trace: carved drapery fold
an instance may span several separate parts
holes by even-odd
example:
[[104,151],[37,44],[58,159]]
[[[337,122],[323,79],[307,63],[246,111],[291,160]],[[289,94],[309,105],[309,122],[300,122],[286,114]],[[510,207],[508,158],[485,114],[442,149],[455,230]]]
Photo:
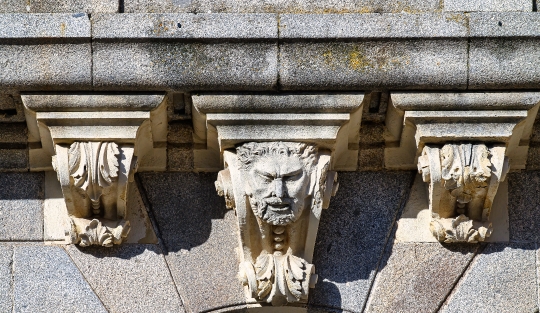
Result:
[[329,199],[337,190],[337,177],[335,172],[329,171],[330,155],[327,151],[320,151],[316,145],[291,142],[249,142],[238,146],[234,151],[225,151],[224,160],[228,167],[220,172],[216,184],[218,194],[225,197],[227,206],[236,210],[240,229],[243,255],[239,276],[245,288],[248,301],[266,302],[275,305],[283,305],[296,302],[306,302],[310,288],[314,287],[317,280],[314,267],[310,262],[312,257],[314,242],[322,209],[328,207]]
[[453,242],[465,242],[474,243],[485,240],[492,234],[492,225],[490,221],[491,210],[499,183],[503,181],[508,167],[505,155],[506,147],[494,145],[490,148],[482,143],[463,143],[459,144],[446,144],[440,148],[435,145],[426,145],[423,150],[418,160],[418,169],[425,183],[429,183],[430,209],[433,217],[429,228],[437,240],[448,243]]

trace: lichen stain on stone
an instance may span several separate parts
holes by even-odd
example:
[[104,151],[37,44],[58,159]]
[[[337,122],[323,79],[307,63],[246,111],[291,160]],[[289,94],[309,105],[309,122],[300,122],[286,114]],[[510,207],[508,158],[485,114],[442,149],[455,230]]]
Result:
[[364,70],[368,68],[373,68],[374,64],[365,56],[364,52],[360,51],[356,45],[348,54],[348,62],[350,67],[355,70]]
[[64,37],[66,33],[66,25],[65,23],[61,23],[60,26],[60,28],[61,36]]
[[465,15],[461,14],[451,14],[447,16],[446,19],[449,22],[454,22],[460,24],[468,29],[469,27],[469,23],[468,19]]

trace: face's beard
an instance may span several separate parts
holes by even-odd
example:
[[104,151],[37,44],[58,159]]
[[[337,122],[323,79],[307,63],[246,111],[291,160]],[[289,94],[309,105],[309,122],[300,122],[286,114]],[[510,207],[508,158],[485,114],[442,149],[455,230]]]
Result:
[[272,197],[261,199],[258,201],[251,197],[250,198],[251,206],[255,214],[265,222],[272,225],[283,226],[294,222],[297,220],[297,216],[293,210],[297,204],[297,199],[293,198],[286,198]]

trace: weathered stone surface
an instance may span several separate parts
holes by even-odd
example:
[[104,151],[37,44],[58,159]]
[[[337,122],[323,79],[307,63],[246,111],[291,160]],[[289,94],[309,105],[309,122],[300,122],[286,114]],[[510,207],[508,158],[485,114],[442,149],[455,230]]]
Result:
[[436,312],[439,307],[467,267],[479,245],[468,245],[464,244],[454,245],[443,245],[436,243],[405,244],[395,243],[393,247],[387,250],[385,258],[380,266],[369,300],[366,312]]
[[540,41],[536,40],[515,38],[487,39],[479,39],[471,39],[470,45],[469,70],[469,88],[472,89],[536,88],[540,82],[540,73],[533,65],[537,61],[540,48]]
[[167,166],[168,170],[173,171],[186,171],[184,172],[192,171],[194,167],[194,159],[193,150],[189,147],[182,147],[168,146],[167,151]]
[[[206,174],[186,173],[140,173],[141,180],[146,191],[162,237],[168,251],[166,258],[183,300],[186,311],[199,312],[216,308],[243,304],[245,299],[241,284],[237,277],[239,260],[236,251],[238,244],[236,220],[234,212],[225,210],[224,200],[220,199],[215,190],[214,183],[217,175],[213,173]],[[212,290],[212,295],[202,292],[193,292],[197,290]]]
[[341,309],[353,312],[361,312],[367,299],[369,291],[384,252],[385,245],[392,228],[398,211],[405,201],[413,179],[413,173],[407,172],[352,172],[339,174],[340,188],[335,198],[331,201],[329,209],[322,213],[314,255],[314,262],[319,278],[315,288],[310,293],[310,304],[315,306]]
[[97,14],[92,16],[92,37],[98,39],[159,38],[180,39],[277,39],[277,14],[202,14]]
[[508,174],[509,200],[508,204],[510,241],[525,241],[540,242],[540,198],[537,196],[540,191],[540,171],[523,171],[518,173],[512,173]]
[[5,245],[1,245],[0,248],[0,311],[4,312],[8,312],[12,311],[13,306],[12,271],[12,266],[13,247]]
[[168,89],[229,90],[270,90],[274,88],[277,82],[277,44],[264,42],[256,43],[193,43],[175,42],[115,43],[101,43],[95,42],[93,46],[93,66],[94,86],[103,89],[109,89],[113,88],[130,89],[144,88],[158,90]]
[[537,299],[536,256],[535,244],[516,243],[504,244],[493,243],[488,245],[484,251],[476,257],[468,270],[455,287],[454,291],[440,311],[445,313],[454,312],[476,312],[480,313],[497,312],[536,312],[538,308]]
[[19,241],[26,240],[30,240],[34,241],[43,239],[43,193],[44,175],[41,173],[0,173],[0,240],[15,240]]
[[420,41],[411,40],[395,41],[367,41],[352,43],[321,42],[315,43],[282,43],[280,50],[280,87],[285,90],[358,90],[376,88],[425,89],[438,89],[445,88],[464,89],[467,83],[467,41],[458,39],[452,40],[441,39]]
[[6,147],[6,144],[12,144],[17,143],[22,144],[23,148],[26,144],[27,140],[27,133],[26,124],[22,123],[2,123],[0,126],[0,145]]
[[66,250],[109,312],[151,312],[157,308],[164,312],[184,312],[181,301],[177,292],[161,251],[157,245],[144,245],[126,244],[121,246],[108,249],[98,248],[81,249],[73,245],[66,246]]
[[254,0],[237,1],[233,0],[216,1],[208,0],[175,0],[171,1],[163,0],[154,1],[144,0],[126,0],[124,3],[126,13],[142,12],[155,13],[163,12],[216,13],[254,13],[258,12],[271,13],[361,13],[402,12],[413,13],[437,11],[441,9],[439,0],[413,0],[404,2],[379,0],[363,0],[357,1],[351,0],[339,1],[339,2],[327,0],[318,1],[314,0],[290,0],[280,1],[264,0],[260,1]]
[[0,13],[78,13],[83,12],[87,13],[102,12],[118,12],[119,4],[118,0],[48,0],[34,1],[12,0],[5,0],[0,7]]
[[279,37],[283,39],[319,39],[323,38],[340,39],[373,38],[465,38],[468,34],[468,17],[464,14],[337,14],[285,14],[280,16],[280,30]]
[[164,99],[164,93],[146,94],[74,94],[58,93],[54,94],[32,93],[24,93],[22,97],[25,106],[35,112],[44,112],[65,111],[69,112],[86,111],[150,111],[157,108]]
[[445,11],[458,11],[462,12],[487,11],[524,11],[522,12],[532,11],[532,2],[528,0],[444,0],[443,7]]
[[64,38],[91,38],[91,31],[90,20],[86,14],[4,14],[0,20],[0,38],[9,39]]
[[0,149],[0,171],[24,171],[28,170],[29,165],[28,161],[29,161],[28,149]]
[[94,293],[70,258],[62,248],[54,246],[15,246],[13,258],[14,299],[13,312],[50,312],[54,311],[63,312],[107,312],[98,298]]
[[86,90],[91,88],[91,50],[90,43],[77,43],[55,44],[45,43],[36,45],[15,44],[7,45],[0,45],[0,86],[4,88],[16,88],[20,90],[39,89],[50,89],[54,88],[58,90],[73,89]]
[[[481,13],[469,13],[470,21],[469,19],[470,37],[476,37],[538,37],[540,34],[540,18],[536,12],[526,13],[522,12],[488,13],[485,12]],[[526,1],[528,5],[530,5],[529,1]]]
[[174,144],[189,144],[193,143],[193,127],[191,121],[187,122],[188,121],[184,122],[169,123],[168,127],[168,131],[167,142]]

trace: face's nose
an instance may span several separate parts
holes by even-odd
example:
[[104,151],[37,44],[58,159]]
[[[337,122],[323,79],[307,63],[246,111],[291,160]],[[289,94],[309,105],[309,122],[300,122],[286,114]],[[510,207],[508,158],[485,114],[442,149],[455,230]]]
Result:
[[273,182],[273,196],[281,198],[284,196],[283,187],[283,182],[282,178],[275,178]]

